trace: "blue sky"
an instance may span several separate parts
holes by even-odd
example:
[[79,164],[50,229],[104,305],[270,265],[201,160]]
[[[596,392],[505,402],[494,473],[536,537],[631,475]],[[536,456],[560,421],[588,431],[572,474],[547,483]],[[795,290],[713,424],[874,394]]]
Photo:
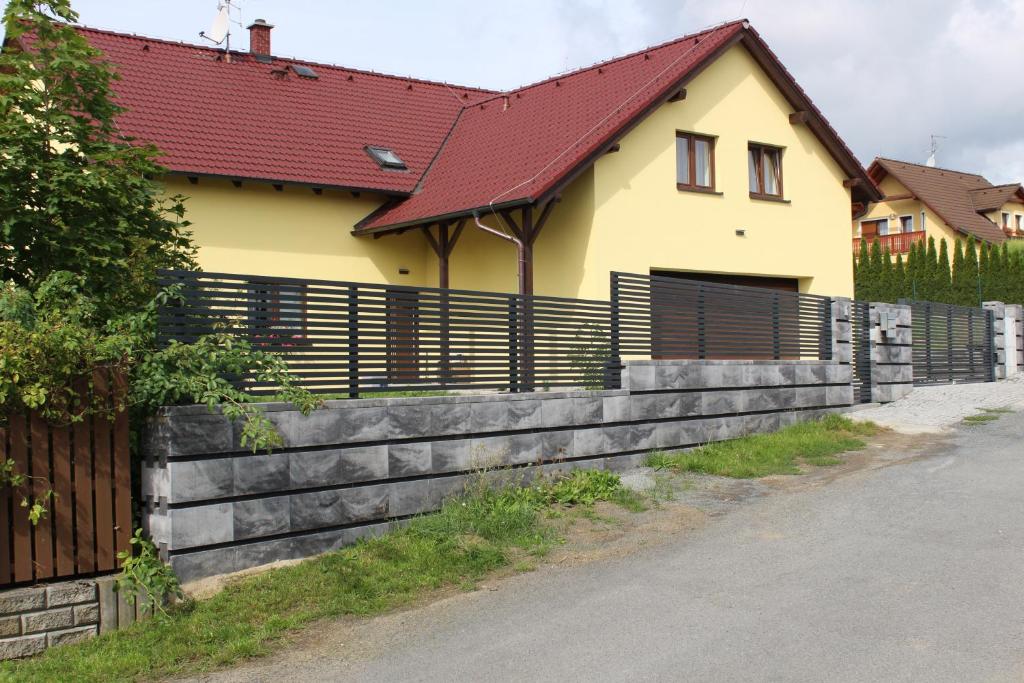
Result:
[[[509,88],[630,51],[739,16],[747,16],[866,165],[877,154],[921,163],[927,158],[930,134],[941,135],[938,165],[983,173],[993,182],[1024,181],[1024,90],[1018,73],[1024,61],[1024,0],[723,0],[716,2],[685,0],[381,0],[360,2],[317,0],[237,0],[245,25],[259,16],[274,24],[274,54],[469,85]],[[209,28],[218,0],[71,0],[85,25],[199,43],[198,31]],[[238,47],[247,46],[247,31],[234,26]]]

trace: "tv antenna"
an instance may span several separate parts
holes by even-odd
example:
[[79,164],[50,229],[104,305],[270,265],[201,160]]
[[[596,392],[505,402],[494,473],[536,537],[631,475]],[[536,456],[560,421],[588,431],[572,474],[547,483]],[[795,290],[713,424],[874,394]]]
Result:
[[[230,24],[234,23],[241,26],[241,10],[238,4],[239,0],[220,0],[217,7],[217,12],[209,32],[200,31],[199,36],[219,46],[223,44],[225,48],[225,58],[228,63],[231,59],[230,44],[231,31]],[[232,10],[236,11],[239,17],[236,21],[231,15]]]
[[936,167],[936,156],[939,146],[939,139],[946,139],[946,136],[932,134],[930,137],[930,145],[929,156],[926,163],[926,166],[931,167]]

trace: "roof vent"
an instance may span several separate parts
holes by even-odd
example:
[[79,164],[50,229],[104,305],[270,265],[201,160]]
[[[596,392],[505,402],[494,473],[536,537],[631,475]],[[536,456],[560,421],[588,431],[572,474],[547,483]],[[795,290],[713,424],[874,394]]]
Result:
[[364,148],[368,155],[384,169],[401,170],[408,170],[405,163],[392,149],[376,146],[368,146]]
[[260,61],[269,61],[272,54],[271,49],[271,30],[275,27],[269,24],[263,19],[257,19],[247,27],[250,33],[250,53],[254,55]]

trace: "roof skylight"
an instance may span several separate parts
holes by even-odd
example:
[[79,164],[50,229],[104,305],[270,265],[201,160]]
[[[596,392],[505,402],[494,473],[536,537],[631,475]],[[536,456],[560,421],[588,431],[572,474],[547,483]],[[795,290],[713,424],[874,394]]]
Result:
[[293,71],[299,76],[304,78],[317,79],[318,75],[312,68],[308,66],[296,64],[292,66]]
[[407,169],[405,162],[391,149],[375,146],[366,146],[365,150],[381,167],[386,169],[403,170]]

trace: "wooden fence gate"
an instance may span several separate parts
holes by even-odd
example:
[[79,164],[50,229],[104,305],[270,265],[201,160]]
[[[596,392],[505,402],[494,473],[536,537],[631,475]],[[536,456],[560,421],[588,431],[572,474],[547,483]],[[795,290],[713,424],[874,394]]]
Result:
[[[51,425],[36,413],[9,415],[6,428],[0,428],[0,461],[12,460],[17,471],[31,477],[22,490],[0,489],[0,587],[42,580],[99,574],[117,569],[117,552],[128,549],[132,523],[128,415],[120,411],[113,420],[105,415],[92,416],[70,425]],[[104,371],[97,371],[93,379],[95,398],[111,403],[115,393],[124,390],[123,382]],[[54,492],[53,498],[44,502],[48,513],[36,525],[32,525],[21,502],[25,495],[42,496],[48,489]]]

